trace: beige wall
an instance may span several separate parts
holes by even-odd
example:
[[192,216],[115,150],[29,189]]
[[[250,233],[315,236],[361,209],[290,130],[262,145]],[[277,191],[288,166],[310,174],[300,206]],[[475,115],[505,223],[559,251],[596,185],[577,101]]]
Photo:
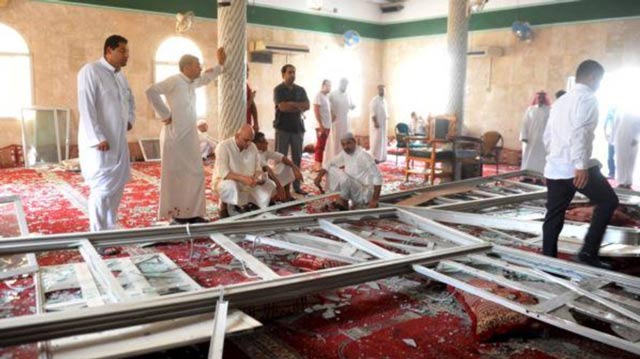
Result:
[[[159,137],[160,123],[154,120],[154,114],[144,95],[144,90],[153,82],[153,58],[158,47],[165,38],[175,35],[175,21],[173,16],[36,2],[24,0],[15,0],[10,2],[8,7],[0,9],[0,22],[12,27],[24,37],[32,54],[34,93],[34,105],[67,107],[72,109],[73,128],[72,141],[75,142],[77,125],[76,84],[76,74],[85,63],[96,60],[101,56],[104,39],[115,32],[129,39],[130,59],[125,71],[137,103],[137,124],[128,136],[131,143],[139,138]],[[287,60],[298,67],[298,83],[305,87],[311,100],[319,88],[321,80],[326,77],[332,77],[330,70],[339,64],[339,56],[348,51],[342,48],[340,36],[253,26],[248,27],[248,41],[265,40],[308,45],[311,50],[309,54],[292,56],[276,55],[272,64],[251,64],[251,84],[257,91],[257,99],[261,127],[272,137],[273,106],[272,91],[274,86],[281,82],[280,68]],[[382,50],[382,42],[365,39],[360,47],[348,53],[362,61],[364,98],[358,106],[363,106],[374,95],[375,85],[382,79],[380,54]],[[201,49],[206,59],[206,65],[212,65],[215,57],[217,26],[215,21],[196,19],[194,27],[185,36],[195,41]],[[0,147],[10,144],[21,144],[21,135],[19,121],[15,119],[0,119]],[[215,137],[217,130],[217,90],[214,85],[207,88],[209,132]],[[307,140],[312,141],[315,136],[313,129],[315,122],[312,112],[307,112]],[[367,128],[358,125],[358,120],[354,118],[355,128],[359,133],[365,132]]]
[[[536,38],[530,43],[518,42],[509,30],[478,32],[470,35],[471,47],[502,46],[506,54],[499,58],[469,58],[465,121],[466,132],[477,136],[487,130],[498,130],[505,136],[507,148],[519,148],[518,136],[522,115],[534,92],[543,89],[550,93],[564,87],[567,77],[573,74],[577,64],[585,58],[593,58],[602,62],[609,72],[628,66],[640,66],[640,20],[622,20],[592,23],[549,26],[535,29]],[[279,69],[287,61],[298,67],[298,83],[305,87],[312,101],[323,78],[337,79],[339,72],[355,64],[361,68],[360,74],[351,74],[359,84],[362,95],[358,104],[361,113],[352,120],[352,128],[358,134],[367,134],[368,101],[376,94],[375,86],[381,82],[386,83],[391,115],[389,134],[393,134],[393,125],[399,121],[408,122],[410,112],[415,110],[424,115],[441,112],[446,100],[446,43],[444,35],[384,41],[366,40],[354,51],[342,48],[341,36],[257,26],[248,26],[248,37],[251,42],[259,39],[309,45],[310,54],[290,56],[275,55],[273,64],[251,64],[251,85],[256,91],[261,127],[271,138],[273,115],[272,90],[281,80]],[[129,141],[158,136],[160,128],[144,95],[144,90],[153,81],[153,60],[156,49],[164,39],[175,34],[173,16],[36,2],[24,0],[14,0],[5,8],[0,9],[0,21],[21,33],[29,45],[33,61],[34,105],[70,107],[76,129],[77,125],[76,96],[76,75],[81,66],[100,57],[104,38],[113,33],[118,33],[130,39],[131,57],[126,73],[137,101],[137,125],[129,136]],[[197,19],[194,27],[186,36],[198,44],[206,57],[208,66],[212,64],[216,46],[216,22]],[[0,119],[0,147],[21,142],[19,121],[13,119]],[[207,90],[210,133],[216,136],[217,104],[217,89],[210,85]],[[307,142],[313,141],[315,120],[311,110],[307,115]]]
[[[580,24],[560,25],[535,28],[535,39],[529,43],[517,41],[510,30],[499,30],[471,33],[469,47],[498,46],[505,48],[505,56],[493,59],[492,65],[490,58],[469,58],[468,64],[465,112],[465,132],[476,136],[490,130],[497,130],[504,135],[506,148],[520,148],[518,138],[522,117],[535,92],[543,89],[551,95],[565,87],[567,78],[574,74],[576,66],[583,60],[591,58],[601,62],[609,73],[628,67],[640,67],[640,20],[622,20]],[[389,86],[389,99],[392,104],[392,118],[396,121],[408,122],[410,111],[416,110],[424,114],[441,112],[444,105],[438,98],[439,90],[445,82],[442,76],[446,76],[446,69],[443,63],[446,40],[443,35],[417,38],[387,41],[384,50],[384,77]],[[412,101],[405,100],[413,96]]]

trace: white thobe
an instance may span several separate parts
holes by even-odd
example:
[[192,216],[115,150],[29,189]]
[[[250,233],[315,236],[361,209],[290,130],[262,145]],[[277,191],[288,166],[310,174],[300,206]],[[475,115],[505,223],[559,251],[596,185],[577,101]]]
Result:
[[334,158],[330,162],[325,162],[324,167],[327,171],[329,176],[329,188],[331,192],[339,191],[342,199],[353,201],[354,205],[360,205],[367,204],[371,201],[374,191],[374,186],[382,185],[382,176],[371,154],[365,151],[358,145],[352,155],[342,151]]
[[[381,162],[386,161],[387,155],[386,146],[387,148],[387,123],[388,113],[386,101],[384,97],[377,95],[371,100],[370,105],[369,135],[370,137],[370,152],[376,161]],[[378,128],[375,128],[373,118],[375,116],[378,124]]]
[[355,107],[348,93],[342,92],[338,89],[331,92],[329,96],[331,112],[336,118],[332,121],[330,131],[329,137],[325,151],[324,158],[325,162],[330,160],[336,156],[342,151],[341,142],[342,137],[349,131],[348,112]]
[[263,174],[257,148],[252,142],[248,148],[241,151],[237,145],[234,136],[219,143],[216,149],[216,160],[214,169],[213,182],[212,186],[222,202],[229,204],[241,206],[250,202],[255,204],[262,209],[268,206],[276,187],[275,183],[271,179],[266,179],[264,184],[253,187],[247,186],[237,181],[226,179],[227,175],[232,172],[238,174],[252,177],[258,174]]
[[633,181],[633,175],[638,149],[637,141],[640,134],[640,116],[633,114],[626,113],[617,115],[616,126],[616,131],[614,135],[615,156],[616,166],[616,180],[619,185],[632,185]]
[[200,144],[200,150],[202,159],[206,159],[211,155],[214,153],[216,144],[216,141],[215,141],[205,133],[199,131],[198,136]]
[[421,117],[417,116],[415,118],[411,118],[410,124],[410,133],[414,135],[425,135],[426,133],[426,128],[424,120]]
[[[196,96],[195,92],[196,88],[209,84],[222,72],[222,66],[216,66],[213,71],[204,73],[197,79],[191,80],[182,73],[170,77],[149,87],[146,92],[147,97],[160,119],[164,120],[171,117],[171,123],[162,127],[160,136],[161,158],[161,170],[160,201],[158,213],[158,218],[182,218],[205,217],[206,211],[204,167],[201,159],[200,144],[197,127]],[[169,108],[163,101],[161,95],[165,95]]]
[[[91,231],[115,229],[117,221],[117,211],[124,188],[130,177],[130,168],[129,151],[126,136],[128,123],[133,126],[135,119],[135,102],[127,80],[122,71],[117,71],[102,57],[100,60],[86,65],[80,70],[77,77],[79,122],[78,137],[79,156],[82,174],[90,189],[88,207]],[[108,151],[99,151],[96,146],[106,140],[110,146]]]
[[264,151],[259,151],[259,157],[261,169],[262,168],[269,166],[280,184],[280,185],[284,186],[290,184],[295,180],[295,176],[292,168],[281,161],[285,157],[281,153],[269,150]]
[[544,146],[543,137],[545,129],[549,116],[550,107],[546,106],[530,106],[526,111],[521,130],[520,139],[523,143],[521,170],[532,170],[543,174],[545,163],[546,151]]
[[544,134],[544,142],[547,154],[544,172],[545,177],[551,179],[567,179],[574,178],[576,169],[583,170],[600,165],[599,161],[591,157],[593,149],[594,131],[598,121],[598,101],[593,90],[584,84],[576,84],[574,88],[565,95],[556,100],[551,109],[548,122]]

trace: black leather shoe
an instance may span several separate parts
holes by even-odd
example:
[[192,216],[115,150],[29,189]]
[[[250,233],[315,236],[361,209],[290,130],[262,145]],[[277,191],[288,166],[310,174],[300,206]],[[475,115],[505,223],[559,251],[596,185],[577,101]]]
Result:
[[612,270],[613,266],[610,264],[602,261],[596,256],[588,255],[590,254],[579,253],[576,258],[579,263],[599,268],[608,270]]

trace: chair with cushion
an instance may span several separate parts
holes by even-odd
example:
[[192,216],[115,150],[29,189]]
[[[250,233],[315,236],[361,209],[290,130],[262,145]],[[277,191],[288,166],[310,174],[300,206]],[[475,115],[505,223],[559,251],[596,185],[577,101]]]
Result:
[[500,173],[499,172],[499,165],[501,152],[503,148],[503,144],[504,140],[502,136],[499,132],[495,131],[488,131],[483,134],[481,138],[483,142],[482,153],[483,159],[489,159],[495,161],[496,169],[496,174]]
[[[408,180],[410,174],[420,174],[424,176],[426,182],[428,179],[433,185],[435,178],[453,178],[453,173],[454,153],[452,140],[455,136],[456,130],[456,120],[455,116],[449,115],[441,116],[430,116],[428,120],[427,136],[410,136],[405,139],[412,142],[413,146],[409,146],[407,150],[405,173],[405,180]],[[423,170],[412,168],[414,162],[420,162],[424,163],[425,169]]]
[[409,126],[405,123],[400,123],[396,124],[395,128],[396,144],[396,167],[398,164],[398,158],[402,152],[399,150],[404,149],[406,153],[407,143],[405,139],[409,134]]

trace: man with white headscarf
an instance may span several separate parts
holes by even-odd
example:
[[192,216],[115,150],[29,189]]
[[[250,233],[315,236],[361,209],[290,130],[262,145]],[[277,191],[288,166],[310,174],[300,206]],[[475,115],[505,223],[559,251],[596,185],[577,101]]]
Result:
[[[201,159],[200,144],[197,128],[196,97],[195,89],[208,84],[222,73],[226,56],[223,49],[219,48],[217,52],[217,58],[219,65],[203,72],[198,58],[191,55],[183,55],[179,62],[180,73],[164,80],[149,87],[146,92],[147,97],[157,114],[164,124],[160,136],[162,164],[158,218],[170,218],[176,223],[200,223],[205,222],[206,209],[204,168]],[[169,107],[163,102],[162,95],[166,97]]]
[[377,208],[382,184],[382,176],[371,154],[365,151],[357,145],[353,134],[348,132],[341,138],[341,145],[343,150],[335,157],[329,161],[325,161],[314,182],[317,187],[322,191],[321,182],[324,175],[329,174],[330,179],[328,187],[332,191],[339,191],[340,197],[337,203],[337,207],[341,209],[348,209],[350,200],[352,203],[351,208],[365,206],[372,208]]
[[121,70],[127,64],[129,53],[126,39],[118,35],[113,35],[106,39],[103,50],[103,57],[98,61],[85,65],[77,75],[79,123],[78,136],[79,158],[83,177],[90,188],[88,208],[91,232],[116,229],[117,221],[117,212],[126,182],[130,179],[130,164],[128,144],[126,138],[126,132],[132,128],[135,121],[135,102],[126,78]]
[[332,121],[329,133],[329,137],[325,151],[324,162],[331,160],[332,158],[336,156],[342,151],[341,144],[341,139],[349,130],[349,126],[348,115],[349,111],[355,109],[355,107],[350,96],[346,91],[349,83],[346,78],[342,78],[339,84],[339,88],[331,92],[329,96]]
[[528,107],[525,114],[521,130],[520,141],[523,142],[521,170],[533,170],[539,173],[543,173],[545,165],[546,151],[543,140],[544,131],[549,117],[550,109],[550,102],[545,92],[541,91],[536,94],[531,106]]
[[369,125],[370,147],[370,152],[377,163],[386,161],[387,155],[387,124],[388,112],[386,99],[384,98],[385,92],[385,85],[377,85],[378,95],[373,98],[370,103],[370,118]]
[[199,139],[201,156],[203,160],[207,160],[211,156],[214,154],[215,148],[217,144],[217,141],[210,137],[207,133],[208,129],[208,123],[202,119],[197,121],[198,137]]
[[619,188],[631,189],[633,182],[633,177],[638,148],[638,137],[640,134],[640,116],[625,111],[622,113],[618,112],[615,124],[614,142],[615,150],[615,167],[616,179]]

